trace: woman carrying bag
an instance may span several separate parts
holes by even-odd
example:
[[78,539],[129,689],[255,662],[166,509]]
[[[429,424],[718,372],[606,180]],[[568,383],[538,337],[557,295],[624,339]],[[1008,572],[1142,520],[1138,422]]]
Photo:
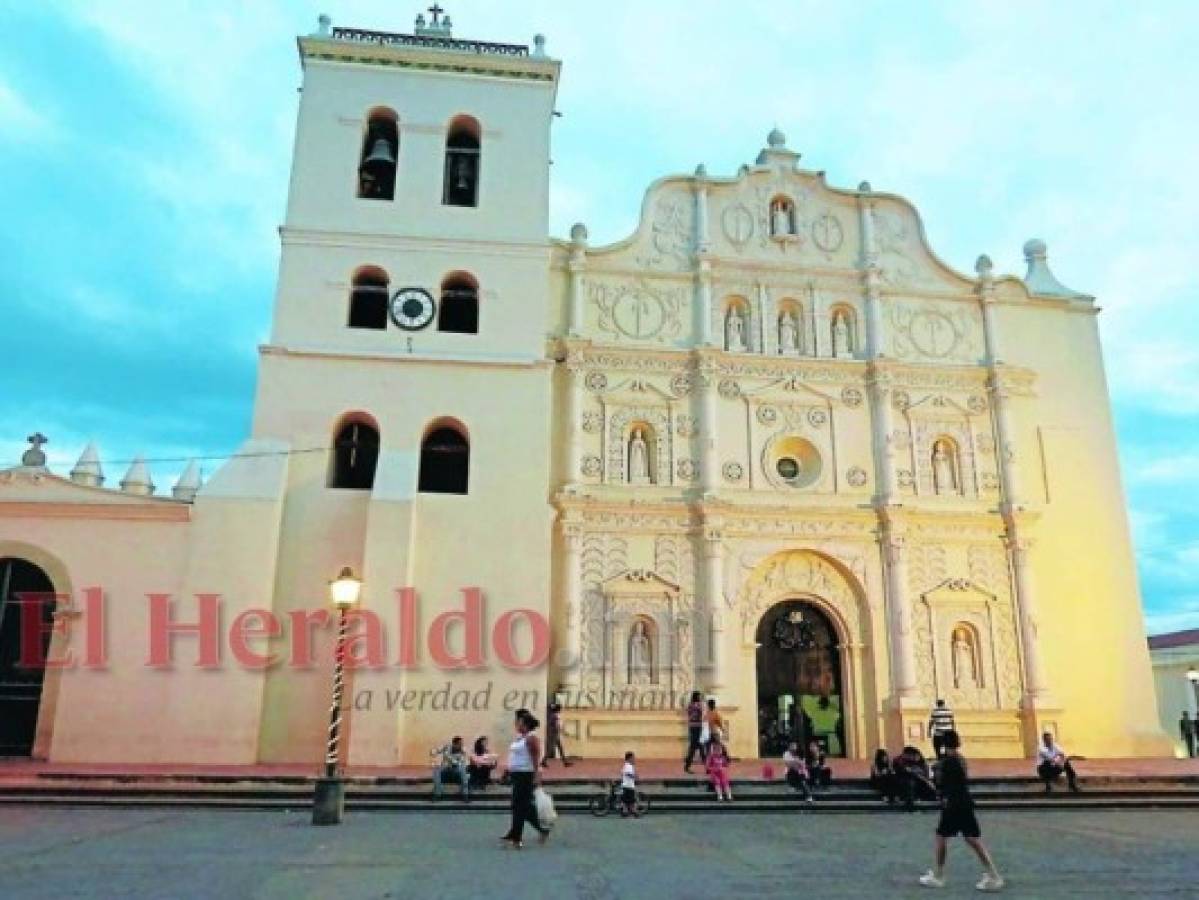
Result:
[[536,730],[540,723],[528,709],[521,708],[515,712],[516,739],[510,744],[507,769],[512,785],[511,811],[512,817],[509,831],[501,838],[501,842],[514,849],[520,849],[523,845],[523,829],[526,822],[539,832],[541,842],[545,843],[550,833],[550,828],[541,824],[534,795],[540,784],[539,763],[541,756],[541,745]]

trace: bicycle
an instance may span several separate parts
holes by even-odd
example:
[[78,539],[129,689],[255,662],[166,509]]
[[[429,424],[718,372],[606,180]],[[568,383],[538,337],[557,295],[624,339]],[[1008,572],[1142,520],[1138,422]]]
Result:
[[[624,805],[621,799],[621,789],[618,783],[610,782],[607,793],[598,793],[589,800],[588,808],[592,815],[600,817],[623,810]],[[638,789],[635,793],[635,799],[633,807],[635,814],[644,815],[649,811],[651,804],[649,797]]]

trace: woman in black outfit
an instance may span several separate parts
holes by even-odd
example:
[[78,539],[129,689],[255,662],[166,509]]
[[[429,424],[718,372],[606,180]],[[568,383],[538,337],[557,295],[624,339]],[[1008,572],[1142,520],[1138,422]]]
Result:
[[880,798],[889,804],[895,803],[897,796],[897,779],[889,755],[885,749],[880,748],[876,752],[871,768],[870,777],[870,786],[879,794]]
[[541,744],[536,732],[540,722],[529,710],[522,708],[515,712],[516,738],[510,746],[508,760],[508,773],[512,786],[511,812],[512,816],[510,829],[500,841],[514,849],[522,848],[523,829],[526,822],[539,832],[542,844],[548,839],[550,829],[540,825],[534,798],[535,789],[540,783]]

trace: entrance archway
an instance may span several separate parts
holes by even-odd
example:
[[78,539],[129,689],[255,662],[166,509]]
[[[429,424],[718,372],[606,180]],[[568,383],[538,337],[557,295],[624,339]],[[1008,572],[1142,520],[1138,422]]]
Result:
[[48,575],[39,566],[22,558],[0,557],[0,756],[29,756],[33,751],[45,672],[44,666],[24,664],[37,660],[22,660],[22,622],[25,616],[38,614],[41,619],[41,659],[46,659],[49,652],[51,625],[54,607],[54,587]]
[[774,605],[761,618],[756,632],[759,750],[762,757],[781,755],[790,740],[798,741],[803,748],[812,739],[819,741],[829,756],[846,756],[845,719],[845,697],[841,667],[841,643],[833,620],[811,600],[789,599]]

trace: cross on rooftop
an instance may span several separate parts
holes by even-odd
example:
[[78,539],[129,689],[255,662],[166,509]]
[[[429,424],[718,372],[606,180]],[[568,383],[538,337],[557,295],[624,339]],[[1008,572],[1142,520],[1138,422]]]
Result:
[[427,11],[431,13],[431,24],[436,25],[440,23],[440,15],[446,11],[435,2]]

